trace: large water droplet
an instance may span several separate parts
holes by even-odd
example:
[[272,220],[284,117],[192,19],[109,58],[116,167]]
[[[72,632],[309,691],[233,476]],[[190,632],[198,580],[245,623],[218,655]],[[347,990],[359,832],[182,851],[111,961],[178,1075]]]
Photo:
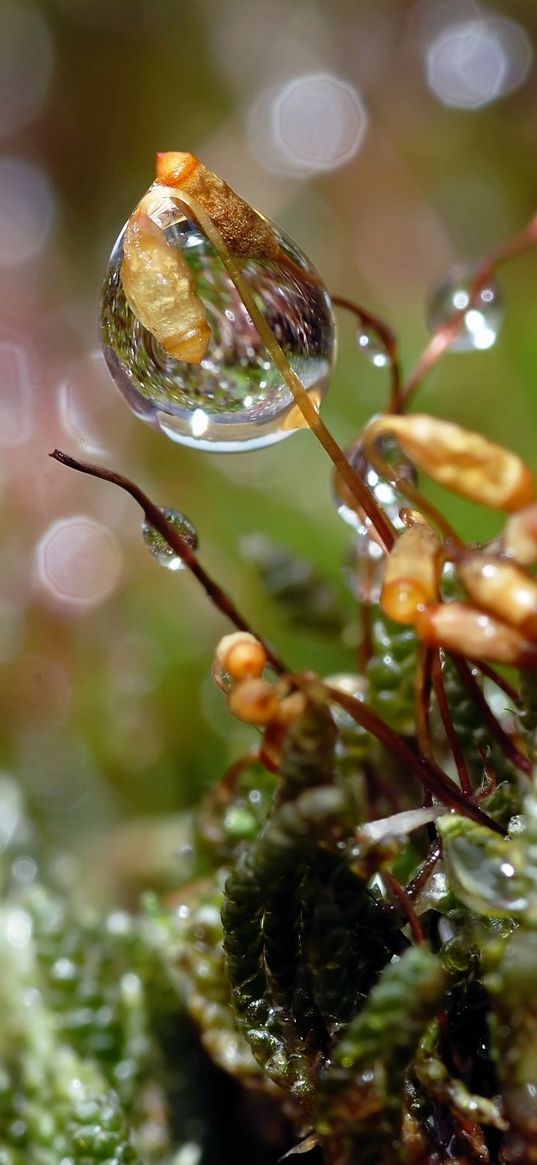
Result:
[[[143,540],[153,557],[164,567],[173,571],[184,569],[184,563],[181,558],[158,531],[149,522],[144,522],[142,528]],[[195,527],[183,513],[172,508],[161,507],[161,512],[173,528],[188,544],[194,551],[198,545],[198,536]]]
[[[258,448],[280,440],[304,425],[302,416],[264,346],[223,265],[200,230],[188,220],[167,193],[154,197],[160,188],[153,188],[151,218],[164,230],[168,242],[181,249],[196,276],[197,291],[205,307],[212,334],[207,354],[200,365],[185,363],[168,354],[135,317],[127,304],[120,277],[123,249],[123,231],[113,249],[105,279],[102,302],[103,352],[114,380],[136,414],[175,441],[199,448],[221,452]],[[326,391],[334,356],[334,325],[329,297],[323,286],[306,278],[309,272],[318,278],[304,253],[275,226],[283,258],[291,261],[291,269],[283,262],[245,257],[238,259],[259,306],[288,359],[318,408]]]
[[431,296],[426,313],[426,319],[429,330],[434,333],[447,324],[457,311],[465,311],[464,320],[460,331],[451,344],[451,350],[461,352],[488,349],[495,343],[503,320],[503,308],[500,289],[494,280],[490,280],[472,300],[471,293],[475,272],[472,268],[458,268],[454,269],[438,286]]

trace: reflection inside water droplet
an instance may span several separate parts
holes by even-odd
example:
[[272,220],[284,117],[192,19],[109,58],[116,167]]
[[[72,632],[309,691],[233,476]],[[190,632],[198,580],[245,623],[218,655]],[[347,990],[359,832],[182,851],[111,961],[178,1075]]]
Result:
[[465,311],[464,320],[460,331],[451,344],[451,350],[459,352],[488,349],[495,343],[503,320],[503,309],[500,290],[497,283],[491,280],[473,298],[471,293],[475,272],[470,268],[456,268],[438,286],[431,296],[426,313],[427,326],[433,334],[448,323],[456,312]]
[[[206,356],[199,365],[183,362],[168,353],[135,317],[127,303],[120,278],[123,255],[123,231],[114,246],[105,280],[102,302],[102,324],[104,355],[114,380],[136,414],[178,442],[207,450],[230,451],[262,447],[281,439],[304,424],[289,391],[271,360],[236,290],[205,236],[187,219],[163,187],[153,187],[150,218],[164,231],[168,242],[182,251],[195,275],[197,291],[205,307],[212,334]],[[318,407],[327,387],[334,355],[334,326],[328,294],[322,285],[307,279],[307,272],[316,275],[304,253],[275,226],[282,254],[293,266],[274,260],[246,258],[237,259],[262,311],[290,363]]]
[[[144,542],[152,555],[161,565],[170,570],[177,571],[184,569],[184,563],[182,559],[159,532],[149,522],[144,522],[142,528],[142,534]],[[163,515],[173,528],[188,544],[194,551],[198,545],[198,537],[196,529],[187,517],[181,512],[172,508],[160,507]]]

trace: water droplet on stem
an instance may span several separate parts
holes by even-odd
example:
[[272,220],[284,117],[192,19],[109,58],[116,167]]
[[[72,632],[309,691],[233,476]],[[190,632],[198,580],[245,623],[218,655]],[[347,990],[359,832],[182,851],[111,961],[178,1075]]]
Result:
[[491,280],[473,297],[472,288],[476,272],[471,268],[460,267],[453,270],[438,286],[431,296],[426,313],[427,326],[432,334],[447,325],[457,311],[464,311],[463,323],[459,332],[451,344],[451,351],[464,352],[489,349],[495,343],[503,320],[503,309],[500,290],[496,281]]
[[[184,563],[182,559],[159,532],[147,520],[142,527],[142,535],[145,544],[154,558],[167,569],[174,571],[184,569]],[[172,508],[160,507],[163,515],[173,528],[189,545],[194,551],[198,545],[198,536],[195,527],[183,513]]]
[[385,368],[390,362],[390,357],[378,333],[372,328],[366,326],[362,326],[358,328],[356,335],[356,340],[359,350],[372,365],[377,368]]

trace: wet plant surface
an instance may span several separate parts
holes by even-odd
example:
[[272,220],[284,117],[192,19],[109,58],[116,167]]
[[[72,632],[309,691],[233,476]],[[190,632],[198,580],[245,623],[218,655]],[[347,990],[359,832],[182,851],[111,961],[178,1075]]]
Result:
[[[0,787],[5,820],[2,853],[4,892],[0,914],[0,1165],[121,1165],[205,1165],[256,1158],[268,1164],[290,1150],[333,1164],[515,1165],[537,1161],[537,796],[534,771],[537,725],[537,486],[531,468],[514,452],[452,422],[409,409],[423,379],[445,350],[492,347],[500,323],[496,269],[537,241],[536,221],[470,271],[449,275],[430,305],[431,341],[413,373],[404,379],[394,333],[362,307],[327,293],[306,257],[272,225],[190,155],[159,155],[156,182],[135,209],[127,227],[128,248],[115,250],[103,297],[108,364],[132,408],[180,443],[220,448],[223,427],[246,449],[310,427],[334,465],[335,508],[351,528],[355,548],[347,571],[359,621],[308,561],[269,539],[245,540],[243,557],[292,624],[351,643],[348,672],[326,677],[291,667],[200,561],[196,528],[182,512],[158,505],[117,469],[90,465],[56,449],[54,461],[123,490],[141,507],[148,550],[168,570],[188,569],[231,628],[215,647],[212,675],[230,714],[252,731],[252,748],[215,779],[177,834],[177,868],[170,887],[141,895],[127,884],[121,909],[104,912],[89,904],[69,864],[36,840],[30,814],[7,780]],[[358,350],[390,374],[389,401],[344,454],[318,414],[332,355],[332,306],[351,311],[358,321]],[[501,532],[486,544],[465,542],[421,487],[424,478],[502,517]],[[180,416],[170,433],[160,414]]]

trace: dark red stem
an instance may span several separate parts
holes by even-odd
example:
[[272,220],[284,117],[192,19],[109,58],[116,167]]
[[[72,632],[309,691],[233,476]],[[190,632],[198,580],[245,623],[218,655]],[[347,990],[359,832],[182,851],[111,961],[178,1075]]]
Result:
[[216,608],[240,630],[249,632],[261,642],[267,654],[267,658],[272,667],[279,673],[285,673],[289,670],[265,641],[242,616],[231,599],[202,566],[190,545],[182,538],[165,517],[159,507],[153,503],[139,487],[129,479],[118,473],[99,466],[84,463],[55,448],[50,456],[63,465],[115,485],[129,493],[142,509],[148,523],[157,530],[182,560],[187,568],[197,579]]
[[384,870],[383,876],[390,890],[408,921],[414,939],[417,944],[423,944],[425,940],[424,932],[420,922],[415,912],[412,900],[408,895],[408,892],[401,885],[391,872]]
[[505,830],[476,804],[473,800],[468,798],[436,763],[415,752],[403,737],[396,732],[364,702],[329,685],[323,685],[330,701],[339,704],[357,723],[378,740],[407,768],[414,774],[422,785],[448,807],[504,836]]
[[453,653],[449,653],[469,694],[481,713],[484,722],[509,761],[515,765],[518,769],[526,775],[531,775],[533,767],[529,758],[519,751],[492,711],[485,697],[470,668],[462,658]]
[[434,687],[441,718],[457,769],[461,788],[470,797],[473,792],[469,773],[462,748],[453,723],[442,677],[442,671],[439,654],[435,651],[432,670]]

